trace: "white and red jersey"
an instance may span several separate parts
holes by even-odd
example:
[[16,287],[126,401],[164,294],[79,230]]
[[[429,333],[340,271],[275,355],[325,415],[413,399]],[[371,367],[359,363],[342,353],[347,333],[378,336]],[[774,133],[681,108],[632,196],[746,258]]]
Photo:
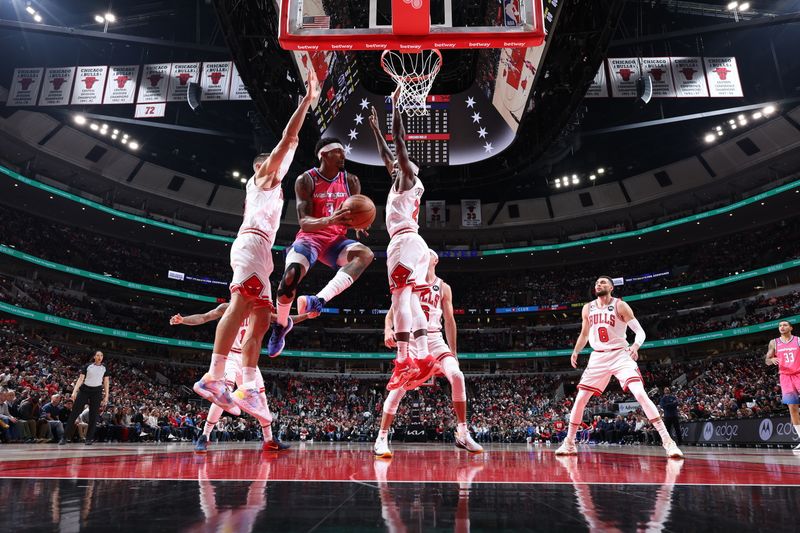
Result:
[[437,277],[427,288],[419,292],[419,296],[422,307],[425,314],[428,319],[428,332],[441,332],[442,328],[442,321],[443,311],[442,304],[443,296],[442,283],[441,279]]
[[608,305],[601,305],[598,299],[589,303],[589,343],[594,351],[610,351],[628,347],[626,336],[627,324],[618,313],[618,306],[620,302],[617,298],[612,298]]
[[280,182],[272,188],[264,189],[255,185],[255,178],[251,177],[247,182],[245,205],[242,224],[237,235],[252,234],[258,235],[269,241],[270,245],[274,242],[276,233],[279,227],[284,200],[282,187]]
[[[315,168],[306,171],[313,181],[314,187],[312,196],[310,216],[318,218],[331,216],[351,195],[346,171],[341,171],[332,179],[327,178]],[[297,231],[297,239],[309,234],[316,235],[323,234],[327,236],[344,236],[347,232],[347,225],[331,225],[312,232]]]
[[390,237],[393,237],[401,232],[418,232],[419,227],[418,220],[421,199],[425,189],[420,179],[417,177],[414,184],[409,190],[402,192],[396,192],[393,185],[388,195],[386,206],[386,227]]
[[236,355],[241,356],[242,350],[242,346],[244,338],[247,328],[249,324],[249,316],[246,316],[242,322],[238,331],[230,352],[230,356]]
[[778,361],[779,373],[788,375],[800,373],[800,338],[793,335],[789,341],[785,341],[779,336],[775,341],[775,345],[776,357]]

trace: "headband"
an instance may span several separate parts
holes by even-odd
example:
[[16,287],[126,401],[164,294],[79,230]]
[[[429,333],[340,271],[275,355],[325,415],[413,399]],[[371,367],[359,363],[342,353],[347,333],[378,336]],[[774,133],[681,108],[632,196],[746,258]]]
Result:
[[344,150],[344,146],[338,142],[332,142],[321,147],[317,153],[318,159],[321,159],[323,154],[336,149],[340,149]]

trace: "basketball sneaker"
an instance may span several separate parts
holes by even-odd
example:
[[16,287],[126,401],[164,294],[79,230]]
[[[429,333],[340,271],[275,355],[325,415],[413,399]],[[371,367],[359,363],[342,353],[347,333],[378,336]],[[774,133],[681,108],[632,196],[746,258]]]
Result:
[[297,300],[297,310],[299,314],[309,313],[309,318],[315,318],[319,316],[323,309],[325,302],[326,301],[314,295],[302,295]]
[[393,454],[388,445],[388,439],[377,439],[374,445],[373,451],[376,458],[388,459],[392,458]]
[[386,387],[388,391],[394,390],[404,386],[409,380],[416,378],[419,373],[419,369],[416,364],[414,359],[409,356],[404,362],[394,361],[394,369],[391,377]]
[[259,420],[266,418],[268,411],[268,407],[266,403],[266,399],[255,389],[247,389],[239,388],[232,396],[235,406],[242,411],[251,415]]
[[269,452],[277,452],[286,450],[290,448],[290,445],[284,443],[275,437],[271,439],[263,442],[262,447],[262,451]]
[[484,451],[481,445],[480,445],[472,439],[471,435],[467,431],[464,435],[460,435],[457,431],[456,433],[455,440],[455,446],[458,448],[463,449],[471,453],[476,454],[482,453]]
[[214,380],[210,374],[206,373],[199,381],[195,382],[193,389],[199,396],[215,404],[236,417],[241,414],[241,410],[236,405],[223,379],[218,380]]
[[287,326],[282,326],[275,322],[272,326],[272,332],[268,344],[268,357],[273,358],[279,356],[285,348],[285,337],[293,329],[293,321],[289,316]]
[[663,446],[666,452],[666,456],[669,458],[684,459],[684,454],[678,447],[674,441],[670,441],[670,442],[663,444]]
[[195,453],[206,453],[208,446],[208,437],[205,435],[201,435],[197,440],[195,444]]
[[574,440],[569,440],[565,438],[561,445],[555,452],[555,454],[560,456],[563,455],[577,455],[577,448]]
[[414,390],[427,381],[433,376],[436,371],[437,361],[435,357],[429,354],[425,359],[416,359],[415,362],[419,370],[418,376],[411,379],[403,386],[404,390],[409,391]]

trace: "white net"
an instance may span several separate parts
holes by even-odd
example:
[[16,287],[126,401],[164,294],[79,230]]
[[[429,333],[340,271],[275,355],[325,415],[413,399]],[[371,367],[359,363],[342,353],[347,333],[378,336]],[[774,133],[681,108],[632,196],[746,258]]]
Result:
[[442,57],[439,50],[431,49],[418,52],[405,53],[393,50],[387,50],[382,53],[381,62],[383,68],[401,89],[398,101],[399,110],[409,116],[423,116],[428,114],[426,99],[431,89],[434,80],[442,65]]

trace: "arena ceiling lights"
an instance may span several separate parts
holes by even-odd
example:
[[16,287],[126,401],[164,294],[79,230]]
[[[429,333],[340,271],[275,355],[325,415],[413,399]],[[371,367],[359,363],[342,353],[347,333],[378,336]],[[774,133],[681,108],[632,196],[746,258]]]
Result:
[[770,104],[764,107],[762,110],[753,112],[749,116],[743,113],[738,114],[736,117],[729,119],[723,124],[715,126],[712,131],[706,133],[704,137],[705,143],[712,144],[724,135],[726,131],[732,132],[738,129],[746,127],[753,122],[758,121],[763,118],[769,117],[775,113],[777,109],[775,105]]
[[603,167],[598,167],[595,171],[583,174],[579,174],[575,173],[571,174],[567,174],[561,177],[554,178],[551,184],[555,189],[565,188],[571,186],[579,186],[582,182],[582,177],[588,178],[590,185],[594,185],[599,175],[604,175],[607,170]]
[[139,142],[129,137],[129,134],[122,132],[118,129],[110,129],[107,123],[89,122],[85,116],[78,114],[73,117],[74,123],[79,126],[84,126],[88,124],[90,130],[104,137],[109,137],[114,141],[119,140],[120,143],[127,146],[131,151],[137,151],[140,147]]

